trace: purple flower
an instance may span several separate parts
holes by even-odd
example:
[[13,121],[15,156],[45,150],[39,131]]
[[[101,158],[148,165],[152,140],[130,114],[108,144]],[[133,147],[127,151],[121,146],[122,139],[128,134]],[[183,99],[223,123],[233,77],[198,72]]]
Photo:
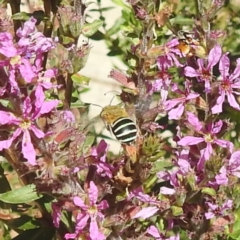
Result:
[[[170,100],[169,99],[166,103],[167,107],[166,110],[171,110],[168,112],[169,118],[170,119],[180,119],[184,111],[185,107],[186,104],[190,101],[200,96],[198,95],[200,94],[192,93],[190,89],[191,86],[189,81],[185,81],[185,89],[184,91],[180,90],[176,85],[176,89],[172,88],[174,92],[182,95],[182,97],[177,98]],[[176,106],[178,107],[175,107]]]
[[52,205],[52,213],[53,223],[56,228],[60,227],[59,226],[59,225],[61,218],[61,206],[60,208],[56,202],[53,202]]
[[180,51],[177,47],[179,43],[178,39],[172,39],[166,44],[162,46],[163,55],[162,53],[162,55],[158,57],[158,65],[160,65],[164,67],[164,69],[168,69],[170,67],[175,66],[180,67],[183,65],[181,64],[180,64],[177,58],[177,56],[182,56],[181,52]]
[[91,151],[91,156],[94,157],[95,161],[93,164],[97,167],[97,171],[100,175],[104,177],[106,176],[110,178],[112,177],[112,171],[113,167],[109,164],[107,163],[106,156],[108,150],[108,146],[106,142],[103,140],[101,140],[97,147],[93,147]]
[[220,119],[219,121],[214,123],[210,123],[205,126],[199,120],[193,113],[189,112],[187,112],[188,119],[188,123],[193,127],[198,134],[203,135],[198,137],[192,136],[187,136],[183,137],[179,142],[178,140],[178,145],[183,146],[189,146],[196,145],[200,143],[205,143],[204,147],[200,150],[201,155],[200,159],[198,163],[198,169],[201,170],[203,169],[205,160],[209,160],[211,155],[213,152],[213,145],[216,145],[215,144],[224,148],[229,148],[230,152],[234,151],[233,150],[233,145],[231,142],[217,138],[217,134],[221,131],[223,123]]
[[206,219],[210,219],[216,216],[216,217],[220,216],[224,216],[226,215],[226,211],[232,208],[233,204],[233,201],[231,200],[226,200],[226,201],[222,206],[216,205],[218,204],[213,204],[210,202],[206,202],[206,203],[208,207],[208,212],[206,213],[205,214]]
[[210,82],[211,82],[213,77],[212,72],[213,67],[217,64],[221,57],[222,53],[221,47],[219,45],[215,45],[214,47],[209,53],[207,61],[199,58],[197,61],[198,65],[198,69],[196,70],[193,68],[189,66],[185,67],[184,72],[184,74],[188,77],[197,77],[200,82],[205,82],[205,90],[208,91],[210,90]]
[[36,20],[32,17],[27,21],[25,22],[23,28],[17,29],[17,34],[20,38],[18,42],[14,43],[11,35],[7,33],[0,33],[0,37],[1,41],[0,46],[0,53],[7,58],[0,60],[0,67],[7,67],[8,71],[11,88],[11,92],[19,93],[18,85],[19,81],[23,82],[23,80],[27,83],[32,83],[32,81],[38,78],[38,73],[41,69],[40,68],[43,59],[42,54],[46,52],[55,47],[53,40],[51,38],[47,38],[41,33],[36,31],[35,26]]
[[86,204],[81,198],[77,196],[73,198],[73,201],[76,206],[79,207],[79,212],[76,219],[75,233],[71,234],[66,234],[65,237],[67,239],[72,239],[76,238],[87,225],[89,218],[90,220],[89,235],[91,239],[92,240],[103,240],[107,238],[100,231],[97,223],[102,221],[104,217],[102,213],[100,211],[105,209],[108,208],[108,204],[106,200],[104,200],[97,204],[98,194],[98,190],[96,186],[93,181],[91,181],[89,186],[88,193],[88,200]]
[[147,233],[154,237],[157,240],[180,240],[180,239],[179,235],[169,237],[169,238],[167,237],[162,233],[154,226],[153,225],[151,226],[147,229]]
[[15,56],[17,54],[17,50],[14,45],[12,35],[10,33],[6,32],[1,32],[0,35],[0,53],[5,56],[9,58]]
[[228,176],[235,176],[239,178],[240,178],[240,151],[237,151],[233,153],[232,154],[230,158],[230,159],[225,161],[225,165],[221,167],[218,174],[215,176],[215,180],[218,185],[223,185],[227,186],[228,184]]
[[224,54],[221,59],[220,61],[219,68],[221,75],[221,82],[218,88],[219,94],[218,98],[217,98],[215,106],[213,106],[211,110],[213,114],[221,113],[222,111],[222,105],[226,96],[230,106],[231,106],[237,110],[240,110],[239,104],[237,102],[234,96],[234,94],[239,96],[239,92],[234,90],[235,89],[239,89],[240,87],[240,77],[239,79],[240,71],[240,58],[237,59],[237,65],[233,73],[229,75],[229,71],[230,61],[226,54]]
[[156,80],[152,81],[146,81],[147,87],[147,91],[149,94],[153,94],[154,92],[161,91],[161,95],[166,95],[167,98],[169,87],[171,83],[171,76],[168,71],[168,65],[167,67],[165,63],[164,65],[164,61],[161,61],[161,58],[158,58],[157,63],[159,71],[158,73],[158,77]]
[[22,137],[21,141],[22,145],[22,151],[24,158],[26,158],[30,164],[35,165],[36,163],[36,153],[33,145],[31,141],[31,134],[35,135],[36,137],[40,139],[44,137],[45,133],[37,127],[36,120],[42,115],[50,112],[58,105],[59,101],[57,100],[53,100],[46,102],[44,101],[45,97],[43,92],[37,89],[35,92],[35,101],[32,101],[30,97],[26,97],[22,105],[22,116],[17,117],[10,112],[0,111],[0,125],[12,125],[16,127],[14,131],[9,139],[0,141],[0,150],[9,148],[12,144],[13,141],[21,135]]

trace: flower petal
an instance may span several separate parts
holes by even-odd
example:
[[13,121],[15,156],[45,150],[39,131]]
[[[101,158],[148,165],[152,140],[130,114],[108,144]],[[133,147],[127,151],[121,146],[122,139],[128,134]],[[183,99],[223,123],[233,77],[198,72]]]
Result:
[[140,210],[137,214],[132,217],[132,219],[139,218],[145,219],[150,217],[154,215],[158,210],[159,212],[159,208],[154,206],[155,207],[147,207]]
[[93,181],[90,181],[90,183],[88,191],[90,203],[92,205],[96,204],[98,196],[98,191],[97,187]]
[[24,158],[26,158],[31,165],[36,165],[36,152],[33,145],[31,141],[31,138],[28,130],[26,130],[23,132],[22,147],[22,151]]

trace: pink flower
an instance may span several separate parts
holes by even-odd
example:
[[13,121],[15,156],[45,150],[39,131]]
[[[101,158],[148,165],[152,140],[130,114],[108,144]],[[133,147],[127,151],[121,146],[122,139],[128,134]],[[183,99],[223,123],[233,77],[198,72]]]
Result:
[[107,238],[99,231],[98,222],[102,221],[104,217],[102,213],[100,211],[105,209],[108,208],[108,204],[106,200],[104,200],[97,204],[98,194],[98,190],[96,186],[93,181],[91,181],[89,186],[88,195],[88,200],[86,204],[81,198],[77,196],[73,198],[73,201],[76,206],[79,207],[79,212],[76,219],[75,233],[71,234],[66,234],[65,237],[67,239],[73,239],[77,238],[77,237],[87,225],[89,218],[90,220],[89,235],[91,239],[92,240],[103,240]]
[[223,185],[227,186],[228,184],[228,176],[235,176],[239,178],[240,178],[240,151],[237,151],[233,153],[232,154],[230,158],[230,159],[225,161],[225,165],[221,167],[218,174],[216,175],[215,180],[218,185]]
[[180,64],[177,58],[177,56],[182,56],[181,52],[180,51],[177,47],[179,43],[178,39],[175,38],[175,39],[170,40],[169,42],[162,46],[162,50],[164,53],[160,56],[158,58],[158,66],[159,64],[165,68],[163,69],[167,69],[170,67],[175,66],[180,67],[183,65],[181,64]]
[[216,217],[220,216],[224,216],[228,214],[225,212],[233,207],[233,201],[231,200],[226,200],[226,202],[221,206],[220,206],[216,204],[214,204],[210,202],[206,202],[206,203],[208,207],[208,212],[206,213],[205,214],[206,219],[210,219],[216,216]]
[[[35,26],[36,20],[32,17],[27,21],[25,22],[23,28],[17,29],[17,34],[20,39],[17,43],[14,43],[12,37],[9,33],[0,33],[0,37],[1,41],[0,46],[0,53],[6,57],[0,59],[0,67],[7,67],[9,80],[11,87],[11,92],[19,92],[18,86],[18,82],[23,79],[26,83],[30,83],[38,77],[39,66],[41,66],[43,58],[42,55],[44,53],[55,47],[53,40],[51,38],[47,38],[41,33],[36,31]],[[35,66],[37,64],[38,68]]]
[[154,226],[153,225],[151,226],[147,229],[147,233],[154,237],[154,239],[159,240],[180,240],[180,239],[179,235],[174,236],[167,238],[169,237],[167,237],[162,233]]
[[20,138],[20,134],[22,137],[21,141],[22,145],[22,151],[24,158],[26,158],[30,164],[35,165],[36,163],[36,153],[33,145],[31,141],[31,134],[35,135],[39,139],[43,138],[46,134],[40,130],[37,125],[36,122],[37,119],[44,114],[51,112],[58,104],[59,102],[58,100],[44,101],[45,97],[43,92],[37,89],[35,92],[35,102],[30,97],[26,97],[23,102],[22,107],[22,116],[17,117],[10,112],[0,111],[0,125],[12,125],[16,127],[14,131],[9,139],[0,141],[0,150],[9,148],[12,144],[15,139]]
[[113,167],[109,164],[107,163],[106,156],[108,148],[108,147],[107,143],[103,140],[101,140],[97,147],[93,147],[91,151],[91,156],[94,157],[95,161],[93,164],[97,167],[97,171],[100,175],[104,177],[106,176],[110,178],[112,177],[112,171]]
[[222,53],[221,47],[219,45],[215,45],[214,47],[209,53],[207,61],[199,58],[197,61],[198,65],[198,69],[196,70],[193,68],[189,66],[185,67],[184,72],[184,74],[188,77],[197,77],[200,82],[205,82],[205,89],[206,91],[210,90],[210,82],[211,82],[213,77],[212,72],[213,67],[217,64],[221,57]]
[[147,87],[147,91],[149,94],[153,94],[154,92],[161,91],[161,96],[164,95],[167,97],[169,89],[171,82],[171,76],[168,71],[168,67],[161,58],[158,58],[157,63],[159,71],[158,73],[158,77],[156,80],[152,81],[146,81]]
[[234,151],[233,150],[233,145],[231,142],[217,138],[217,134],[221,131],[223,123],[220,119],[219,121],[214,123],[210,123],[204,126],[194,114],[190,112],[187,112],[188,119],[188,123],[194,128],[197,133],[198,134],[203,135],[198,137],[192,136],[187,136],[183,137],[179,142],[178,140],[178,145],[183,146],[188,146],[197,145],[200,143],[204,143],[204,148],[203,146],[200,150],[201,155],[200,159],[198,163],[198,169],[201,170],[203,169],[205,160],[209,160],[210,157],[213,152],[213,145],[216,145],[215,144],[224,148],[229,148],[230,152]]
[[[185,107],[185,106],[189,101],[199,97],[199,94],[198,94],[191,92],[190,88],[191,86],[189,81],[185,81],[185,91],[180,90],[177,86],[176,86],[175,90],[173,87],[173,90],[174,92],[182,95],[181,97],[166,101],[167,108],[165,109],[167,110],[171,110],[168,112],[169,118],[170,119],[180,119],[184,111]],[[178,107],[175,107],[176,106]]]
[[17,54],[17,50],[14,45],[12,35],[10,33],[6,32],[1,32],[0,35],[0,53],[5,56],[8,57],[12,57],[16,55]]
[[234,94],[238,96],[240,92],[233,90],[235,89],[239,89],[240,87],[240,77],[239,79],[240,71],[240,57],[237,61],[237,65],[233,73],[229,75],[229,69],[230,63],[229,59],[225,53],[220,60],[219,68],[221,75],[221,82],[218,88],[219,92],[218,91],[219,95],[216,101],[216,105],[211,108],[213,114],[221,113],[222,111],[222,105],[226,96],[230,106],[231,106],[237,110],[240,110],[239,104],[237,102],[234,96]]

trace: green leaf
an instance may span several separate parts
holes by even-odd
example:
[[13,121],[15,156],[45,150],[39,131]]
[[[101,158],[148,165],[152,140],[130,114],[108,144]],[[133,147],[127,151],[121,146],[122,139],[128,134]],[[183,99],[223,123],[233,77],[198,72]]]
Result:
[[84,36],[89,37],[91,36],[98,31],[99,28],[103,25],[103,21],[99,20],[95,20],[91,23],[84,24],[83,29],[82,27],[82,32]]
[[35,185],[31,184],[18,189],[17,189],[1,194],[0,195],[0,200],[7,203],[17,204],[29,202],[36,200],[42,197],[42,195],[37,193],[35,187]]
[[23,232],[16,237],[11,240],[14,240],[47,240],[52,240],[54,235],[55,235],[55,231],[54,228],[35,228],[37,229],[33,229],[27,230]]
[[41,225],[40,221],[37,220],[31,217],[26,215],[23,215],[20,217],[7,222],[7,224],[10,228],[24,230],[39,228]]
[[114,7],[106,7],[102,8],[96,9],[91,9],[90,12],[99,12],[102,11],[100,12],[108,11],[114,9]]
[[112,0],[112,2],[121,7],[126,11],[129,12],[131,12],[131,10],[128,5],[127,5],[121,0]]
[[87,85],[88,86],[91,79],[92,78],[89,78],[78,73],[74,74],[71,76],[72,81],[75,83],[83,85]]
[[183,214],[183,211],[181,207],[173,206],[172,205],[171,209],[174,216],[179,216]]
[[25,20],[25,21],[29,19],[31,15],[32,14],[29,14],[25,12],[20,12],[18,13],[17,13],[13,15],[12,14],[12,19],[15,20]]
[[202,189],[202,193],[203,193],[207,194],[211,196],[216,196],[216,191],[212,188],[206,188],[208,187]]
[[98,31],[97,32],[93,34],[90,38],[90,39],[95,40],[97,41],[102,40],[106,37],[105,36],[102,32]]

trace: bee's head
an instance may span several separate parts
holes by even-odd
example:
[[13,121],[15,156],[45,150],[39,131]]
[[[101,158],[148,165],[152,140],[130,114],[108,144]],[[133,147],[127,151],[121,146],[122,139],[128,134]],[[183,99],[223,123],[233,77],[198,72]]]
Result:
[[122,117],[128,117],[128,115],[124,108],[118,105],[114,105],[116,106],[108,106],[104,107],[100,115],[100,116],[106,124],[111,125],[113,122]]

